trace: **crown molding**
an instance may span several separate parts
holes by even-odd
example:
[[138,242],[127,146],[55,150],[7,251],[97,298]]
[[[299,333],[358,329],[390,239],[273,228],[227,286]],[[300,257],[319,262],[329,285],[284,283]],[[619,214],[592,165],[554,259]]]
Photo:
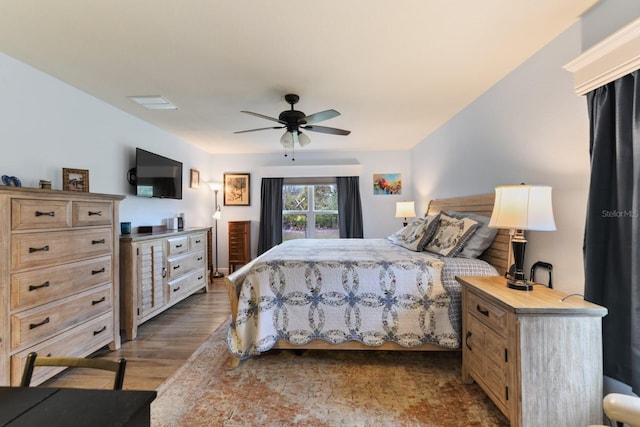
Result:
[[640,17],[586,51],[563,67],[567,71],[572,72],[574,77],[574,88],[577,94],[583,95],[640,68]]

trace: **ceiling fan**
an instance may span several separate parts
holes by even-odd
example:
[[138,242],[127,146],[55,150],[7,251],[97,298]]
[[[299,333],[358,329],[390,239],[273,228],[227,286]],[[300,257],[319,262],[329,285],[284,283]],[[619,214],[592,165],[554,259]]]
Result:
[[307,135],[301,132],[301,129],[317,132],[338,135],[349,135],[350,131],[341,129],[323,126],[316,126],[315,123],[333,118],[341,115],[338,111],[331,109],[308,115],[300,111],[294,109],[294,105],[299,102],[299,96],[295,94],[287,94],[284,98],[287,103],[291,105],[291,109],[281,112],[277,119],[272,117],[248,111],[241,111],[241,112],[272,121],[279,123],[281,125],[233,132],[237,134],[272,129],[287,129],[281,138],[280,143],[287,149],[293,149],[296,142],[302,147],[308,145],[311,141]]

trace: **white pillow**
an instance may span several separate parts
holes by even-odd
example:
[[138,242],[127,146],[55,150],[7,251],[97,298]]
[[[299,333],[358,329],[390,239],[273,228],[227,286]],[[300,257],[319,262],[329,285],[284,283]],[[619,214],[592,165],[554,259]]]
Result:
[[425,244],[433,235],[438,224],[438,215],[434,215],[423,218],[418,218],[406,226],[395,233],[386,238],[393,243],[413,251],[422,251]]
[[473,234],[480,225],[480,223],[469,218],[455,219],[441,212],[438,226],[433,236],[425,247],[425,250],[445,256],[453,257],[461,250],[465,243]]

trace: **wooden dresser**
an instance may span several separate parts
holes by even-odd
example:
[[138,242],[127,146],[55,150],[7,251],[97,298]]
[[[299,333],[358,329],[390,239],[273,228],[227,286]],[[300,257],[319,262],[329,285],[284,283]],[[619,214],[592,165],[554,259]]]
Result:
[[606,308],[584,301],[579,297],[567,295],[540,285],[527,292],[507,288],[504,277],[457,277],[463,289],[462,297],[463,319],[463,381],[470,382],[475,380],[509,419],[512,426],[583,426],[602,423],[602,318],[607,312]]
[[148,234],[134,234],[120,237],[121,288],[121,323],[129,340],[135,339],[139,325],[199,290],[207,287],[208,250],[207,235],[209,231],[207,228],[194,228],[182,230],[171,230]]
[[[118,303],[119,298],[117,229],[119,205],[124,196],[0,186],[0,384],[16,386],[20,383],[26,355],[32,351],[47,355],[84,357],[107,345],[114,350],[120,347]],[[61,370],[61,368],[37,369],[31,381],[37,385]]]
[[235,270],[235,266],[247,264],[251,259],[251,221],[228,221],[228,245],[229,267],[229,275]]

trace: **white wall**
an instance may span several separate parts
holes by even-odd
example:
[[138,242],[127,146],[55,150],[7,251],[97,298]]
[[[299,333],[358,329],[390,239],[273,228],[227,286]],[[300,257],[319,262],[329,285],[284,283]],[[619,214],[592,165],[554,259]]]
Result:
[[[51,179],[54,189],[62,189],[62,168],[89,169],[90,192],[127,195],[121,204],[120,221],[132,221],[132,226],[163,224],[164,218],[185,212],[187,227],[213,225],[214,196],[206,181],[221,181],[225,172],[251,172],[251,207],[224,207],[218,235],[220,271],[226,272],[227,258],[227,220],[253,220],[253,243],[251,252],[256,253],[258,233],[261,169],[264,165],[279,165],[285,170],[295,164],[279,155],[211,155],[159,129],[12,58],[0,52],[0,175],[17,176],[25,187],[37,187],[40,179]],[[396,201],[411,199],[411,176],[409,152],[345,153],[317,153],[305,149],[297,154],[296,166],[308,164],[332,164],[357,163],[361,165],[361,186],[365,237],[385,237],[400,228],[400,221],[394,217]],[[135,164],[135,147],[139,147],[183,162],[183,200],[147,199],[133,196],[133,189],[126,180],[127,171]],[[402,173],[404,183],[403,196],[373,196],[372,173]],[[200,189],[189,189],[190,168],[200,170]],[[164,110],[157,114],[171,114]],[[222,206],[222,194],[218,200]]]
[[[582,248],[589,180],[589,128],[586,99],[575,94],[571,74],[562,69],[563,65],[581,54],[585,45],[583,38],[592,33],[583,25],[588,22],[601,38],[615,31],[618,27],[602,30],[613,22],[622,27],[640,14],[640,2],[605,0],[580,23],[575,24],[480,97],[441,128],[414,148],[411,155],[415,198],[425,204],[430,198],[493,192],[495,185],[526,183],[552,185],[557,232],[529,232],[525,270],[527,274],[533,261],[543,260],[553,264],[554,287],[568,293],[582,293],[584,288]],[[541,271],[538,279],[546,282],[546,275]],[[474,78],[471,68],[468,78]],[[591,36],[588,46],[594,43]]]

